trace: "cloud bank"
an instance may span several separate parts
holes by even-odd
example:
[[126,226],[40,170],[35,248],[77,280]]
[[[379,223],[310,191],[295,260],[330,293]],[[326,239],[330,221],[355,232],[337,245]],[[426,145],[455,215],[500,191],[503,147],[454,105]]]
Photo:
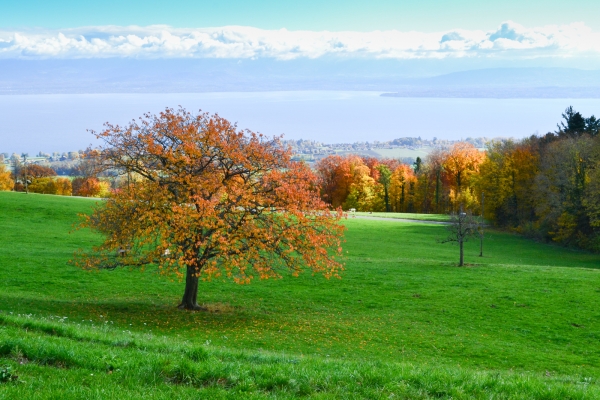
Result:
[[432,59],[475,57],[518,58],[594,56],[600,58],[600,33],[594,32],[583,23],[528,28],[509,21],[492,31],[460,30],[433,33],[390,31],[350,32],[266,30],[250,27],[231,26],[217,28],[177,29],[166,26],[130,27],[108,26],[76,28],[57,30],[0,31],[0,59],[53,59],[128,57],[133,58],[223,58],[244,59],[267,58],[286,60],[301,58],[313,59],[326,56],[355,57],[378,59]]

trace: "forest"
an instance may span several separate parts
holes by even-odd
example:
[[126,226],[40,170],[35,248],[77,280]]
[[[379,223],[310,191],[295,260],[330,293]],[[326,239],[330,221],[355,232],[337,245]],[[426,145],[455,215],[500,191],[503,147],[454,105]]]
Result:
[[462,208],[476,214],[482,214],[490,223],[538,239],[596,251],[600,250],[600,139],[600,121],[593,116],[586,118],[569,106],[563,114],[563,121],[557,125],[557,130],[542,136],[535,135],[521,140],[493,141],[487,144],[485,151],[480,151],[471,144],[460,142],[447,149],[437,149],[424,159],[418,158],[413,165],[406,165],[397,160],[365,157],[332,155],[319,161],[316,166],[322,198],[334,208],[340,207],[345,210],[426,213],[453,213]]

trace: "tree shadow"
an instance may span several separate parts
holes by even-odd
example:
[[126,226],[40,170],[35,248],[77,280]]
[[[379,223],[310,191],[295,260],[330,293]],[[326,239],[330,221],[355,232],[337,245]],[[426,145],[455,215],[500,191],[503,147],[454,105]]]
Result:
[[266,313],[254,312],[241,307],[232,306],[226,303],[209,302],[204,304],[208,311],[194,312],[177,309],[177,302],[138,301],[130,299],[78,300],[63,300],[44,298],[8,296],[0,294],[1,311],[18,315],[33,315],[41,317],[48,317],[52,316],[67,317],[68,321],[75,323],[90,324],[106,324],[121,328],[147,330],[169,332],[190,329],[196,329],[201,325],[205,330],[234,328],[241,329],[272,320]]

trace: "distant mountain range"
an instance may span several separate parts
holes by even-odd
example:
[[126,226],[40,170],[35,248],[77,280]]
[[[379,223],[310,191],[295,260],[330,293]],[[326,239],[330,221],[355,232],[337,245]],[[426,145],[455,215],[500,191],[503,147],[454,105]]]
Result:
[[582,70],[570,68],[493,68],[458,72],[427,78],[417,79],[401,84],[396,92],[383,94],[383,96],[402,97],[428,97],[497,98],[600,98],[600,70]]
[[165,59],[147,60],[116,58],[103,59],[49,60],[0,60],[0,94],[85,93],[179,93],[237,91],[328,90],[365,90],[385,92],[384,96],[415,97],[556,98],[600,98],[600,70],[584,70],[569,68],[492,68],[463,71],[428,77],[407,77],[403,70],[402,62],[395,60],[365,60],[321,59],[317,61],[306,59],[280,61],[265,59],[252,60],[218,59]]

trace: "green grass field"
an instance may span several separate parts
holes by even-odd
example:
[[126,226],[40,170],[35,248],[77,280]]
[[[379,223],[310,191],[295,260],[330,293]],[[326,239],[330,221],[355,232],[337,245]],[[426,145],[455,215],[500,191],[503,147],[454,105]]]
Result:
[[600,256],[533,242],[514,235],[490,230],[485,237],[485,257],[479,258],[478,242],[468,243],[466,255],[467,268],[457,268],[457,247],[435,243],[445,236],[445,226],[393,221],[346,220],[346,269],[341,280],[329,280],[308,274],[276,281],[258,281],[244,287],[220,280],[202,283],[199,298],[212,312],[186,313],[176,309],[184,284],[153,273],[125,269],[97,272],[81,271],[67,264],[76,248],[90,246],[99,239],[88,231],[71,231],[78,212],[88,212],[94,200],[0,192],[0,366],[10,367],[19,378],[13,382],[0,383],[0,398],[138,398],[237,397],[241,392],[245,397],[392,398],[600,398],[600,311]]
[[425,221],[446,222],[450,220],[450,216],[443,214],[429,214],[407,213],[380,212],[362,212],[358,211],[353,213],[348,212],[348,216],[352,217],[353,215],[363,217],[376,217],[381,218],[400,219],[404,219],[421,221]]

